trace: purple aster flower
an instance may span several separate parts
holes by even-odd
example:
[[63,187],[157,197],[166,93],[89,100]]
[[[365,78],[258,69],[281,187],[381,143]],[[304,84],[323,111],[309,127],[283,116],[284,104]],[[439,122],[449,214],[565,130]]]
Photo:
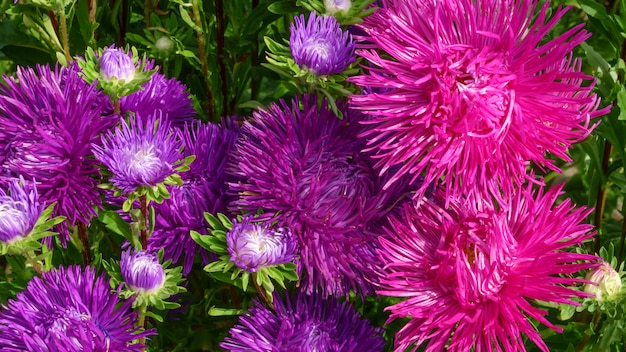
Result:
[[107,279],[103,276],[96,277],[95,269],[88,267],[84,270],[76,265],[43,273],[41,278],[35,277],[30,281],[24,291],[18,294],[15,300],[11,299],[0,311],[0,347],[3,351],[62,352],[103,351],[143,351],[146,346],[136,343],[139,338],[154,334],[154,331],[138,331],[135,327],[138,317],[131,309],[132,301],[121,302],[117,293],[112,293]]
[[398,199],[393,192],[380,192],[382,183],[371,166],[369,156],[360,152],[365,142],[356,137],[363,129],[358,123],[359,114],[347,109],[343,101],[338,103],[345,119],[339,120],[325,104],[318,108],[316,96],[309,96],[301,100],[296,98],[290,105],[282,101],[254,114],[254,118],[243,126],[243,136],[236,145],[231,173],[240,180],[230,184],[230,190],[240,196],[232,205],[245,212],[256,213],[260,208],[268,220],[290,229],[298,241],[300,259],[299,272],[307,274],[302,283],[309,294],[319,286],[327,294],[346,294],[352,289],[365,294],[372,293],[373,267],[378,261],[375,251],[377,239],[368,231],[370,225],[384,217],[388,210],[388,205]]
[[578,271],[588,269],[598,257],[564,250],[594,236],[593,226],[584,222],[592,209],[576,208],[568,199],[555,206],[560,192],[559,188],[533,193],[531,185],[511,199],[508,207],[495,206],[489,199],[465,199],[451,200],[449,208],[442,208],[438,202],[426,200],[419,206],[406,205],[402,217],[392,217],[388,237],[380,239],[381,244],[380,255],[385,265],[381,273],[380,295],[400,297],[404,300],[386,309],[392,312],[390,319],[411,317],[410,321],[397,333],[395,347],[397,351],[414,350],[424,345],[428,351],[492,351],[493,346],[502,351],[525,351],[523,334],[543,351],[549,351],[537,330],[529,320],[531,318],[557,331],[563,330],[546,319],[547,311],[533,306],[532,300],[559,304],[580,305],[572,298],[592,296],[576,289],[575,285],[586,280],[572,278]]
[[[193,121],[193,118],[196,114],[192,104],[192,100],[184,85],[174,78],[168,80],[163,74],[155,73],[148,82],[143,85],[142,89],[120,99],[121,112],[124,114],[131,111],[141,116],[148,116],[153,114],[159,109],[170,121],[173,126],[184,128],[185,123]],[[147,69],[152,67],[150,65]]]
[[339,24],[332,15],[319,16],[313,11],[309,16],[308,23],[305,19],[304,15],[296,16],[290,27],[290,44],[291,52],[295,62],[303,69],[309,69],[318,76],[337,74],[341,73],[356,60],[354,52],[355,46],[350,33],[342,31]]
[[111,46],[104,51],[100,60],[100,74],[103,79],[111,81],[112,80],[118,80],[128,82],[132,81],[135,76],[136,69],[137,69],[132,59],[132,53],[126,53],[121,49]]
[[131,249],[129,249],[121,254],[120,268],[123,280],[133,291],[150,293],[158,291],[164,286],[165,278],[164,269],[159,260],[156,254],[141,250],[131,254]]
[[288,263],[294,260],[297,243],[288,228],[280,228],[272,230],[268,224],[264,223],[252,223],[252,217],[244,217],[241,222],[233,222],[231,231],[227,233],[226,238],[229,253],[231,254],[231,262],[233,262],[241,269],[248,272],[254,272],[263,267]]
[[[551,19],[546,18],[552,11],[547,1],[535,18],[536,1],[516,0],[464,0],[460,1],[384,0],[382,8],[364,20],[361,28],[369,34],[369,40],[376,48],[359,50],[358,54],[370,62],[369,73],[352,78],[352,82],[371,89],[372,93],[352,96],[353,106],[374,117],[364,122],[372,127],[363,134],[369,138],[369,150],[375,151],[378,171],[392,173],[387,186],[408,173],[416,177],[423,175],[425,180],[415,197],[421,198],[427,186],[440,180],[449,195],[454,196],[475,189],[495,195],[510,194],[527,179],[533,178],[525,172],[531,162],[545,168],[559,171],[556,161],[546,153],[571,162],[567,152],[571,145],[584,139],[594,127],[589,120],[606,113],[608,109],[598,110],[599,100],[592,92],[594,85],[584,81],[592,78],[581,71],[581,61],[572,57],[572,49],[590,36],[580,25],[549,41],[544,38],[568,10],[559,7]],[[401,166],[393,172],[388,170],[393,166]]]
[[225,168],[239,133],[239,126],[230,122],[224,125],[194,123],[179,131],[179,138],[184,146],[183,157],[195,155],[196,159],[190,164],[190,170],[181,174],[184,185],[170,188],[170,198],[155,206],[156,220],[154,233],[149,237],[148,248],[153,250],[164,249],[164,259],[171,259],[176,263],[183,256],[184,275],[188,274],[191,270],[196,252],[202,254],[205,263],[209,262],[207,254],[190,236],[191,229],[208,236],[203,213],[208,212],[213,214],[222,213],[228,214],[227,207],[231,197],[226,194],[228,177],[225,173]]
[[[96,160],[91,157],[91,144],[99,142],[99,135],[117,123],[119,119],[102,114],[112,111],[109,98],[97,91],[94,85],[89,85],[80,77],[75,68],[58,68],[53,71],[46,65],[35,68],[18,68],[15,78],[4,77],[4,84],[0,85],[0,188],[7,188],[9,183],[21,176],[28,180],[36,179],[39,183],[37,187],[42,202],[49,204],[57,202],[53,216],[65,216],[72,227],[80,222],[88,224],[93,216],[97,215],[95,209],[102,207],[97,180],[100,176]],[[63,225],[60,238],[63,243],[69,239],[67,228]]]
[[270,310],[257,301],[248,314],[241,316],[238,324],[230,329],[230,334],[220,346],[227,351],[235,352],[254,351],[262,352],[271,351],[281,351],[304,352],[316,351],[339,352],[382,351],[385,345],[382,335],[382,329],[373,327],[367,319],[362,319],[358,312],[347,302],[339,302],[333,298],[326,300],[317,294],[310,296],[298,293],[292,298],[287,297],[284,302],[275,292],[273,301],[275,310]]
[[176,162],[183,159],[180,149],[180,142],[176,139],[167,119],[163,119],[161,113],[157,112],[149,117],[145,124],[139,115],[131,119],[129,124],[123,123],[113,131],[109,131],[106,136],[102,136],[102,146],[94,144],[93,149],[95,157],[108,167],[112,174],[110,180],[114,186],[127,194],[134,192],[138,187],[153,187],[162,182],[174,172]]
[[24,184],[24,179],[20,176],[20,180],[16,180],[9,183],[8,192],[5,192],[4,189],[0,189],[0,241],[10,243],[16,240],[26,237],[30,234],[44,209],[44,205],[39,203],[39,197],[35,186],[29,187]]

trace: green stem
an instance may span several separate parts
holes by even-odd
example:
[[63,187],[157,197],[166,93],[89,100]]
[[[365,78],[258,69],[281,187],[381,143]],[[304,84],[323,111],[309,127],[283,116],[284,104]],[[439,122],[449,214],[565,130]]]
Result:
[[596,310],[591,327],[586,331],[584,336],[580,343],[578,345],[576,349],[576,352],[582,352],[589,341],[593,333],[593,329],[594,331],[598,323],[601,316],[601,312],[600,310]]
[[[208,62],[206,56],[206,52],[204,38],[202,31],[196,31],[196,34],[198,43],[199,53],[204,81],[206,87],[207,93],[207,109],[208,117],[210,121],[214,121],[214,109],[213,94],[211,86],[208,77]],[[198,2],[200,0],[192,0],[192,9],[194,17],[194,22],[196,26],[202,29],[203,28],[202,18],[199,7]]]
[[23,253],[27,263],[31,264],[34,270],[40,275],[44,272],[38,262],[33,259],[35,256],[33,251],[28,251]]
[[274,308],[273,303],[269,298],[264,288],[260,286],[257,282],[256,272],[251,275],[251,279],[257,291],[263,300],[267,305],[269,307],[273,310]]
[[[606,189],[606,185],[599,182],[597,188],[597,194],[595,211],[594,216],[594,224],[597,229],[601,229],[602,220],[606,201],[607,194]],[[607,176],[609,162],[610,158],[613,148],[611,143],[607,140],[605,140],[602,163],[602,178]],[[597,254],[601,247],[600,235],[594,237],[594,249]]]
[[143,250],[147,250],[148,244],[148,217],[147,196],[143,194],[140,198],[140,202],[141,218],[142,224],[140,232],[140,242]]
[[[143,331],[144,329],[145,331],[145,323],[147,308],[147,303],[146,305],[145,303],[140,306],[137,327]],[[141,337],[139,341],[140,343],[141,344],[145,346],[146,342],[146,338],[145,337]]]
[[69,38],[67,24],[67,20],[64,7],[58,12],[59,18],[59,22],[61,29],[62,42],[62,46],[65,58],[68,64],[72,61],[71,60],[69,45]]
[[120,100],[118,99],[114,100],[112,102],[114,109],[114,114],[120,114],[121,110]]

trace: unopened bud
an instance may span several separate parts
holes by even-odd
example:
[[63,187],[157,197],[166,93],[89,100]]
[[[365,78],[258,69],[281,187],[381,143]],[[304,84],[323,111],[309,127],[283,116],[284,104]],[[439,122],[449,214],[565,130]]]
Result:
[[595,283],[598,285],[588,284],[584,285],[584,291],[588,293],[595,294],[597,302],[601,302],[615,299],[622,287],[621,276],[613,268],[609,263],[604,262],[586,275],[585,279]]

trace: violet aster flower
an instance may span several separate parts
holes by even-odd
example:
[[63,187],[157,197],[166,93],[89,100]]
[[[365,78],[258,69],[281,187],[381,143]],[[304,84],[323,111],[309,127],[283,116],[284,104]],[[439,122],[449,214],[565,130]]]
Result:
[[435,202],[426,199],[420,207],[406,205],[402,218],[392,217],[388,237],[380,239],[382,248],[379,253],[385,265],[381,273],[380,295],[406,298],[405,300],[388,308],[392,313],[390,319],[411,317],[410,321],[396,335],[395,349],[401,352],[414,345],[413,351],[426,344],[426,350],[440,351],[445,349],[451,351],[491,351],[493,346],[500,346],[502,351],[525,351],[523,334],[543,351],[549,350],[529,319],[532,318],[556,331],[563,331],[545,318],[547,311],[533,306],[530,301],[535,300],[560,304],[579,305],[572,298],[592,296],[571,287],[584,280],[572,278],[572,274],[592,266],[597,257],[563,250],[593,237],[593,226],[584,222],[592,209],[576,208],[568,199],[555,206],[560,189],[540,190],[535,195],[530,186],[516,195],[505,208],[495,206],[486,199],[452,200],[449,208],[443,208]]
[[[97,216],[96,209],[102,206],[97,180],[100,176],[96,160],[91,157],[91,143],[99,143],[99,135],[117,123],[118,119],[103,114],[112,110],[109,98],[98,91],[94,85],[87,84],[77,73],[75,66],[68,68],[58,68],[53,71],[46,65],[35,68],[18,68],[15,78],[5,77],[0,89],[0,188],[6,188],[9,183],[21,176],[28,180],[36,179],[39,183],[37,187],[42,202],[49,204],[57,202],[53,216],[65,216],[72,227],[80,222],[88,224],[93,216]],[[70,237],[63,222],[60,239],[64,244]]]
[[135,327],[138,317],[131,309],[132,301],[121,302],[117,293],[112,293],[107,279],[103,276],[96,277],[95,269],[88,267],[84,270],[77,266],[71,266],[66,268],[62,267],[42,274],[41,278],[35,277],[30,281],[24,291],[18,294],[15,300],[11,299],[0,311],[0,350],[9,352],[20,351],[45,352],[116,351],[143,351],[145,346],[136,342],[139,338],[154,334],[152,330],[140,332]]
[[332,15],[318,16],[315,12],[311,12],[307,23],[304,15],[296,16],[290,27],[290,44],[291,52],[295,62],[303,69],[309,69],[318,76],[337,74],[341,73],[351,64],[355,61],[355,56],[354,52],[355,46],[349,33],[342,31],[339,24]]
[[110,180],[114,186],[127,194],[134,192],[138,187],[153,187],[162,182],[169,176],[174,173],[175,165],[178,161],[183,159],[180,150],[181,144],[176,139],[167,119],[163,119],[161,114],[157,112],[146,119],[145,124],[139,115],[131,119],[129,124],[123,123],[113,131],[109,131],[106,136],[102,136],[102,146],[94,144],[93,149],[95,157],[108,167],[112,174]]
[[287,297],[284,302],[278,295],[274,294],[274,311],[267,308],[257,301],[248,314],[241,316],[238,324],[230,329],[230,334],[220,346],[227,351],[235,352],[254,351],[262,352],[271,351],[282,351],[305,352],[313,351],[342,352],[357,352],[364,351],[373,352],[382,351],[385,345],[385,341],[382,337],[382,329],[372,327],[370,322],[361,318],[358,312],[347,302],[339,302],[333,298],[326,300],[319,295],[308,296],[304,294],[297,294],[292,297]]
[[231,262],[233,262],[241,269],[248,272],[255,272],[262,267],[283,264],[293,261],[297,245],[296,241],[288,228],[280,228],[272,230],[267,223],[252,223],[252,218],[248,217],[244,217],[241,222],[233,222],[231,231],[226,234],[226,239],[229,253],[231,254]]
[[[572,49],[590,36],[580,25],[547,42],[543,39],[565,13],[567,9],[558,8],[551,19],[546,19],[551,8],[547,2],[534,18],[535,1],[517,0],[465,0],[459,1],[385,0],[381,9],[365,19],[361,27],[375,47],[357,52],[370,62],[369,73],[351,79],[358,85],[375,89],[384,88],[389,91],[351,96],[353,106],[374,117],[364,122],[372,127],[362,135],[369,138],[369,150],[376,152],[377,168],[381,173],[390,172],[392,176],[387,186],[406,174],[426,178],[415,196],[420,198],[428,185],[441,179],[449,195],[459,194],[474,188],[497,196],[510,193],[530,177],[525,170],[531,162],[553,170],[559,170],[555,161],[546,154],[570,161],[567,151],[573,143],[583,140],[591,132],[590,119],[606,113],[607,109],[597,110],[600,101],[592,91],[594,85],[584,81],[593,78],[581,72],[581,61],[572,57]],[[402,166],[393,172],[387,170],[393,166]]]
[[128,82],[132,81],[135,76],[136,67],[132,59],[132,53],[126,53],[121,49],[111,46],[104,51],[100,60],[100,73],[102,78],[106,80],[118,80]]
[[300,250],[299,273],[306,273],[302,283],[309,294],[319,286],[327,294],[346,294],[352,289],[365,294],[372,293],[372,282],[375,278],[372,268],[378,261],[375,252],[376,238],[368,232],[369,225],[384,217],[388,210],[388,203],[395,195],[390,192],[382,193],[380,189],[382,184],[370,164],[371,158],[360,152],[365,142],[356,137],[363,129],[358,123],[359,114],[346,108],[345,104],[338,100],[339,108],[343,110],[344,120],[339,120],[327,106],[325,100],[319,108],[316,96],[309,96],[301,100],[296,98],[290,105],[283,101],[258,112],[243,126],[243,136],[235,146],[234,161],[230,172],[241,181],[230,184],[230,190],[239,195],[239,199],[231,204],[238,209],[252,213],[262,208],[265,217],[291,230],[297,239]]
[[148,116],[153,114],[159,109],[170,121],[173,126],[184,127],[185,122],[191,122],[196,113],[192,106],[192,100],[184,85],[174,78],[168,80],[163,74],[155,73],[148,82],[143,85],[142,89],[120,99],[121,112],[124,113],[131,111],[141,116]]
[[143,250],[131,253],[131,249],[129,249],[121,254],[120,269],[124,282],[134,291],[144,293],[149,293],[158,291],[164,286],[165,280],[165,274],[164,269],[160,262],[158,257],[154,254]]
[[0,188],[0,241],[8,243],[27,237],[34,228],[44,209],[44,205],[39,203],[39,197],[35,186],[31,187],[27,187],[24,183],[24,179],[20,176],[20,180],[16,180],[9,183],[8,192]]
[[228,177],[225,173],[225,168],[239,133],[239,127],[226,118],[227,123],[223,125],[194,123],[179,131],[179,138],[184,146],[183,157],[195,155],[196,159],[190,164],[190,170],[180,175],[184,183],[180,186],[170,188],[170,198],[155,206],[156,219],[155,230],[148,240],[148,248],[153,250],[164,249],[164,259],[171,259],[177,263],[182,256],[185,276],[190,272],[196,253],[201,253],[206,264],[208,260],[207,254],[190,236],[191,229],[207,236],[206,224],[204,218],[204,211],[214,214],[221,213],[227,213],[227,206],[231,197],[226,194]]

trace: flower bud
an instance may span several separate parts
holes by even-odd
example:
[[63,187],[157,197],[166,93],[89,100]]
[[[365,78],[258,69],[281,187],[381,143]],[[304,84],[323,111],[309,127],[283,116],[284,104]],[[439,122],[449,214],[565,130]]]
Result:
[[621,277],[608,262],[604,262],[586,275],[585,279],[598,285],[590,284],[586,284],[584,287],[584,291],[588,293],[595,294],[596,301],[601,302],[615,299],[622,287]]
[[341,13],[345,13],[348,12],[352,5],[350,0],[324,0],[324,5],[327,12],[331,14]]
[[170,38],[166,36],[162,36],[156,41],[155,45],[157,49],[161,52],[166,52],[170,51],[173,47],[174,43]]
[[284,264],[290,262],[294,259],[294,254],[296,247],[296,243],[290,231],[285,228],[280,228],[276,230],[271,230],[268,226],[261,224],[254,224],[250,222],[250,218],[244,218],[241,223],[233,223],[232,229],[226,236],[228,250],[231,255],[231,261],[235,263],[240,269],[250,272],[255,272],[259,269],[266,266]]
[[39,204],[36,189],[30,190],[25,189],[23,177],[10,183],[7,192],[0,188],[0,241],[7,243],[11,243],[27,236],[31,233],[43,210],[43,206]]
[[126,82],[132,81],[135,76],[136,68],[132,60],[132,56],[126,53],[122,50],[111,46],[103,52],[100,62],[100,73],[102,78],[109,81],[114,80],[122,80]]
[[159,262],[158,256],[145,251],[138,251],[132,254],[130,249],[123,253],[120,264],[120,268],[123,280],[133,291],[144,293],[151,293],[159,291],[165,285],[165,275],[163,267]]

